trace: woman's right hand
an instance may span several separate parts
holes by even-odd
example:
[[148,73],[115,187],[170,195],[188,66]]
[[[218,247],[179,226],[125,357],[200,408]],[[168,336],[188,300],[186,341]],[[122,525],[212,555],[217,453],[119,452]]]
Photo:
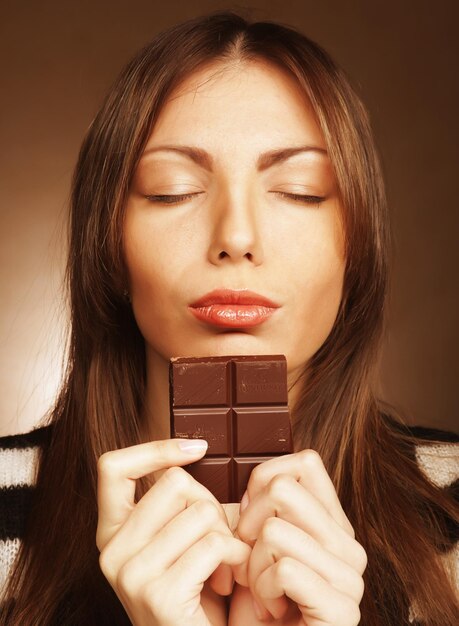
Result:
[[[104,453],[98,460],[98,520],[96,543],[100,553],[100,568],[122,603],[132,623],[136,626],[211,626],[210,616],[204,611],[201,601],[201,592],[205,583],[217,568],[231,567],[238,583],[247,585],[247,563],[252,548],[233,536],[228,526],[223,507],[210,492],[181,467],[202,457],[206,447],[191,453],[180,449],[179,443],[191,440],[171,439],[146,443]],[[165,471],[141,499],[135,504],[135,479],[165,469]]]

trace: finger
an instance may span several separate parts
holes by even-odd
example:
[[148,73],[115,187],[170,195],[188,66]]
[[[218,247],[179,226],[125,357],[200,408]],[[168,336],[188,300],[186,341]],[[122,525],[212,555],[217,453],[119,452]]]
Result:
[[223,596],[231,595],[234,587],[234,582],[235,580],[232,569],[229,565],[222,563],[217,567],[208,580],[210,586],[218,595]]
[[180,441],[189,442],[189,440],[171,439],[172,440],[154,441],[104,453],[99,459],[97,464],[98,476],[98,525],[96,537],[96,543],[99,550],[103,548],[107,542],[127,519],[135,506],[135,481],[141,477],[164,468],[175,466],[185,465],[198,459],[206,452],[206,447],[200,450],[197,446],[192,454],[181,450],[179,446]]
[[[290,557],[283,557],[260,575],[255,584],[255,593],[262,601],[264,606],[271,600],[280,597],[284,594],[296,603],[305,623],[309,626],[321,626],[328,624],[335,626],[356,626],[360,620],[360,611],[357,603],[348,596],[335,589],[320,576],[306,565]],[[273,615],[278,619],[282,616]]]
[[247,487],[250,501],[278,474],[289,474],[313,495],[342,528],[354,538],[355,534],[352,526],[342,507],[334,486],[320,456],[315,450],[306,449],[299,452],[272,458],[258,465],[252,470]]
[[[231,568],[225,564],[220,564],[210,578],[209,583],[213,590],[220,595],[230,595],[232,592],[234,584],[234,576]],[[222,505],[227,521],[228,526],[234,536],[239,516],[239,503],[223,503]]]
[[[251,590],[247,587],[236,585],[231,598],[231,610],[229,623],[233,626],[255,626],[255,624],[261,626],[267,621],[272,623],[273,617],[259,602],[255,597]],[[294,601],[288,600],[289,608],[287,612],[277,624],[285,626],[300,626],[301,615]],[[244,620],[236,621],[242,615],[244,616]],[[237,612],[238,618],[233,617]]]
[[107,579],[118,586],[118,579],[122,578],[124,590],[127,586],[134,591],[144,585],[149,579],[160,578],[192,545],[211,532],[215,532],[232,537],[230,530],[221,520],[218,510],[213,503],[208,500],[201,500],[194,503],[175,517],[159,531],[144,548],[127,560],[121,567],[117,567],[108,557],[102,560],[101,566]]
[[[225,564],[220,564],[210,578],[209,583],[213,590],[220,595],[230,595],[233,589],[235,577],[233,573],[232,568]],[[235,531],[239,517],[239,503],[223,503],[222,505],[227,521],[229,527],[233,535],[236,536]],[[239,580],[241,580],[242,572],[239,575]],[[247,582],[245,579],[244,583],[246,586]]]
[[[211,532],[197,542],[173,564],[165,575],[165,579],[169,580],[180,589],[192,588],[192,585],[203,584],[211,575],[221,562],[232,566],[236,574],[242,570],[246,570],[251,550],[248,545],[234,537],[215,532]],[[235,580],[239,582],[237,575]]]
[[[272,517],[267,519],[261,530],[250,557],[248,567],[248,573],[249,587],[255,596],[255,583],[263,572],[284,557],[290,557],[307,566],[338,591],[348,596],[359,605],[364,591],[364,585],[362,577],[348,565],[328,552],[316,541],[309,535],[295,526],[281,519]],[[273,615],[279,618],[283,611],[289,607],[285,598],[263,602],[257,598],[259,602]]]
[[182,468],[176,466],[168,469],[140,500],[124,523],[105,546],[110,549],[114,568],[116,566],[115,562],[122,563],[135,554],[142,550],[160,530],[185,509],[200,500],[206,500],[211,502],[218,514],[220,524],[218,529],[231,535],[222,506],[210,491],[196,480]]
[[[194,617],[193,622],[202,624],[207,623],[199,600],[206,581],[220,563],[231,565],[241,564],[247,561],[250,549],[247,545],[231,536],[212,531],[203,537],[194,544],[161,576],[152,577],[146,582],[139,584],[135,576],[139,563],[131,563],[129,567],[123,568],[123,575],[119,578],[118,582],[123,588],[119,596],[142,598],[142,602],[146,602],[154,613],[159,623],[177,623],[184,624],[184,616]],[[148,555],[143,564],[142,570],[146,571],[145,565],[152,563],[157,556],[156,552]],[[133,558],[137,561],[142,558],[144,554],[138,554]]]
[[360,574],[364,572],[367,562],[366,553],[362,546],[346,532],[324,508],[320,502],[290,475],[281,474],[275,476],[262,492],[255,497],[241,515],[238,526],[238,536],[251,545],[253,545],[267,519],[271,517],[279,517],[309,534],[329,552],[339,559],[343,561]]

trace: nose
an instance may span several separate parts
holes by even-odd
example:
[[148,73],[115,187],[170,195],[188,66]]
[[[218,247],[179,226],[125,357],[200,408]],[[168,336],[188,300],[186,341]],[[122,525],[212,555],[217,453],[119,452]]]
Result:
[[209,250],[209,261],[216,265],[231,262],[237,263],[247,259],[255,265],[263,263],[263,253],[255,201],[251,198],[251,194],[249,192],[242,194],[228,194],[220,196],[218,205],[212,208],[211,239]]

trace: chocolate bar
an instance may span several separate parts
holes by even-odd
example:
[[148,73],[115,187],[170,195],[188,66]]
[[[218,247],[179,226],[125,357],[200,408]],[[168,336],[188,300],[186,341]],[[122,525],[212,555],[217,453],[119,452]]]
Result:
[[203,458],[183,467],[197,480],[209,489],[220,503],[239,502],[246,488],[252,469],[258,464],[276,456],[293,452],[292,436],[288,405],[287,382],[287,363],[284,355],[242,355],[240,356],[190,357],[171,358],[169,366],[169,378],[171,438],[202,438],[208,441],[208,448]]

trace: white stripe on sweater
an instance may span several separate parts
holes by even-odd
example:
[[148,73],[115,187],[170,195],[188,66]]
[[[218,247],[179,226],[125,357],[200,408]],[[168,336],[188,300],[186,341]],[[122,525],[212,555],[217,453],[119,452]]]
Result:
[[6,488],[12,486],[34,485],[36,481],[36,473],[38,466],[37,462],[40,449],[37,445],[33,447],[5,449],[0,448],[0,488]]

